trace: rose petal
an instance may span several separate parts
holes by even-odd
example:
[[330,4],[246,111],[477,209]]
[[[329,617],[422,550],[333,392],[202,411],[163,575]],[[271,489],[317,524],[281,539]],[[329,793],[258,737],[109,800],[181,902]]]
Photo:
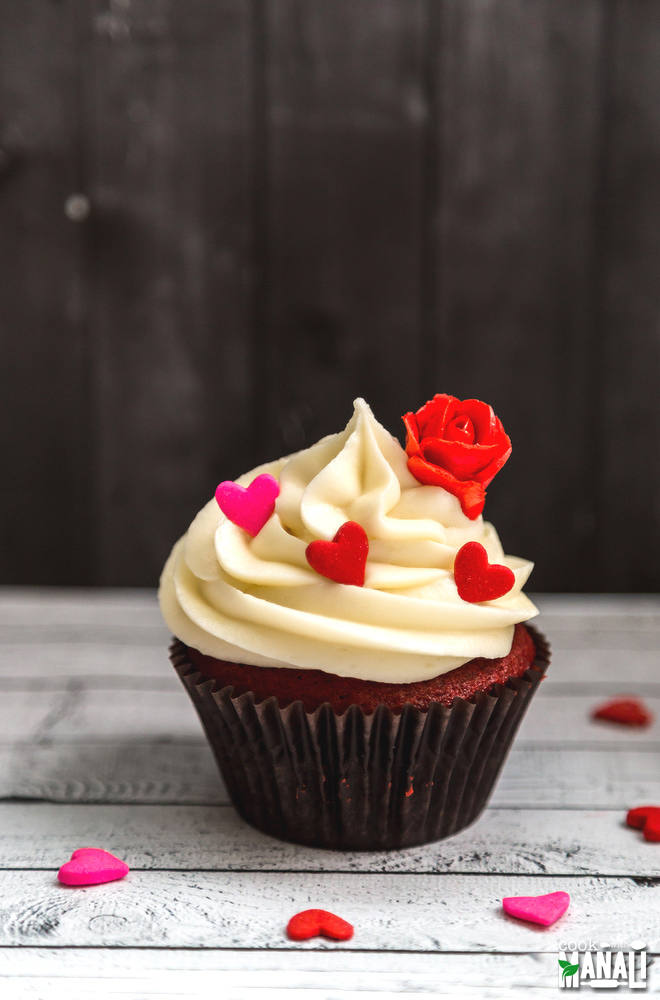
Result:
[[425,459],[450,471],[459,479],[481,481],[481,473],[500,457],[502,447],[500,443],[486,446],[475,444],[471,445],[456,441],[450,441],[433,438],[424,438],[421,444],[421,450]]
[[420,454],[419,435],[419,431],[416,417],[414,413],[408,412],[402,417],[406,431],[406,451],[409,456]]
[[498,429],[499,421],[490,405],[480,400],[471,398],[472,399],[460,400],[456,399],[448,408],[446,417],[448,421],[459,415],[469,416],[475,426],[477,442],[483,444],[491,444]]
[[447,422],[444,432],[444,439],[448,441],[453,441],[462,443],[466,445],[474,445],[476,433],[474,425],[471,419],[465,415],[460,415]]
[[472,520],[476,519],[482,512],[485,502],[485,490],[480,483],[473,481],[460,481],[448,471],[428,462],[420,455],[414,455],[408,458],[408,467],[413,476],[422,484],[440,486],[459,499],[463,513]]
[[441,434],[447,422],[447,415],[455,398],[447,394],[436,394],[433,398],[421,407],[415,414],[417,422],[419,436],[420,440],[427,436],[437,436]]

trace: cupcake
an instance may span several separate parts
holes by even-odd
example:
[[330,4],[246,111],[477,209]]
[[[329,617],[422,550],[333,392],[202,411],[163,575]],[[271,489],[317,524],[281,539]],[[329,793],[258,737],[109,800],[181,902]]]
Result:
[[406,448],[377,421],[367,403],[358,398],[347,428],[299,452],[252,470],[235,482],[223,482],[174,547],[161,575],[159,597],[163,616],[174,636],[170,657],[195,705],[235,807],[248,822],[275,837],[315,846],[345,849],[401,848],[446,837],[471,823],[485,806],[523,714],[547,666],[549,653],[544,637],[526,624],[538,611],[522,591],[533,563],[504,554],[495,528],[482,518],[486,487],[508,459],[512,444],[489,405],[440,394],[405,418]]

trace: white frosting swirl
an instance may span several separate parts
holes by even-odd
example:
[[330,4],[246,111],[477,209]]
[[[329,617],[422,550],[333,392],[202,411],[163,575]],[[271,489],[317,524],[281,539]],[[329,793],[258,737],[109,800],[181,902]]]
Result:
[[[213,498],[198,514],[185,535],[175,544],[161,576],[159,597],[164,618],[175,636],[203,653],[234,662],[313,669],[374,681],[403,683],[429,679],[477,657],[500,657],[510,651],[514,624],[532,618],[538,611],[521,590],[534,564],[503,553],[497,533],[490,523],[465,517],[456,498],[438,486],[420,485],[408,470],[405,452],[397,440],[376,420],[366,402],[357,399],[352,418],[343,432],[326,437],[310,448],[251,471],[237,481],[247,486],[258,474],[269,473],[279,480],[280,492],[273,515],[254,539],[226,518]],[[330,539],[347,520],[360,522],[370,538],[364,588],[337,584],[317,574],[305,560],[306,545],[315,538]],[[515,575],[515,586],[504,597],[476,605],[459,599],[452,572],[455,555],[464,542],[478,540],[486,548],[490,560],[510,566]]]

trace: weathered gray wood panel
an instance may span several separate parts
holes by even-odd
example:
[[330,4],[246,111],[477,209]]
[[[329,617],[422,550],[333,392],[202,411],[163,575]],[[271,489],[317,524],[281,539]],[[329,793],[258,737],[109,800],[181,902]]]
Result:
[[262,341],[267,367],[262,373],[270,421],[264,425],[263,454],[275,455],[295,450],[343,427],[352,413],[352,401],[358,394],[374,402],[378,416],[397,434],[402,434],[401,414],[419,399],[420,252],[423,205],[422,177],[426,115],[423,73],[425,22],[422,0],[335,0],[276,0],[265,4],[266,158],[265,276]]
[[431,240],[433,271],[427,282],[433,293],[427,338],[432,361],[425,374],[426,393],[446,384],[458,396],[492,400],[514,443],[513,457],[490,488],[486,511],[508,546],[537,558],[536,576],[548,590],[581,587],[589,575],[583,565],[593,556],[595,487],[593,480],[590,311],[593,213],[591,195],[598,154],[602,4],[595,0],[576,3],[571,0],[451,0],[437,6],[441,43],[434,75],[437,129],[435,196]]
[[57,869],[69,855],[73,843],[100,844],[128,863],[132,870],[184,870],[289,871],[422,873],[426,872],[475,874],[484,873],[635,876],[660,879],[660,856],[656,846],[624,825],[623,814],[615,810],[511,809],[489,808],[475,825],[443,842],[395,852],[335,852],[287,844],[249,827],[233,809],[216,806],[170,805],[95,805],[18,802],[0,804],[0,869]]
[[0,989],[19,988],[22,1000],[68,1000],[72,997],[83,1000],[111,992],[134,999],[180,1000],[184,995],[207,996],[221,991],[237,1000],[321,1000],[331,992],[345,1000],[371,1000],[376,996],[396,1000],[402,995],[411,1000],[427,997],[477,995],[485,1000],[515,1000],[522,990],[535,997],[556,998],[556,956],[539,952],[517,956],[514,965],[510,955],[480,952],[469,954],[415,953],[413,963],[409,954],[332,951],[297,951],[292,947],[279,952],[184,949],[124,949],[119,953],[98,948],[67,949],[64,963],[61,949],[23,947],[0,950]]
[[[24,685],[22,690],[0,688],[0,746],[15,743],[30,744],[77,743],[88,744],[120,741],[133,744],[202,742],[204,738],[201,726],[184,690],[163,656],[162,669],[165,682],[121,687],[111,679],[106,683],[87,684],[84,679],[74,679],[58,688]],[[592,748],[617,746],[660,750],[660,695],[646,696],[645,702],[655,719],[649,726],[635,729],[592,719],[591,712],[601,696],[574,690],[570,685],[561,686],[556,694],[544,683],[535,697],[521,725],[516,742],[518,748],[535,746]],[[107,710],[111,698],[112,711]]]
[[[601,170],[598,229],[600,252],[597,259],[599,286],[598,336],[601,347],[593,359],[600,383],[593,405],[600,418],[602,431],[597,452],[598,514],[598,570],[604,589],[659,589],[658,558],[660,551],[660,308],[660,7],[651,0],[630,4],[618,0],[612,6],[613,19],[608,36],[604,148]],[[618,533],[625,537],[625,558],[610,550],[608,541]]]
[[[658,598],[545,597],[543,625],[566,653],[552,666],[557,680],[543,685],[532,708],[555,713],[553,742],[530,745],[522,731],[491,805],[476,825],[447,840],[401,852],[362,853],[318,851],[280,842],[246,826],[228,804],[209,752],[183,712],[173,712],[174,689],[157,685],[157,660],[149,658],[147,700],[136,697],[135,678],[123,659],[162,651],[165,638],[152,593],[32,591],[0,591],[0,645],[11,639],[0,665],[5,684],[0,701],[0,779],[0,863],[0,993],[50,999],[115,995],[173,997],[199,991],[273,999],[326,996],[329,988],[353,1000],[363,996],[477,995],[482,996],[557,995],[557,949],[569,940],[628,945],[645,939],[651,954],[658,954],[658,847],[624,825],[625,810],[633,803],[659,800],[655,735],[621,733],[604,747],[577,745],[593,728],[585,717],[570,717],[573,707],[585,708],[598,682],[600,656],[618,652],[619,683],[652,684],[653,664],[647,655],[658,638]],[[75,890],[59,886],[54,873],[72,850],[84,843],[101,845],[126,858],[132,869],[125,881]],[[317,940],[299,944],[288,941],[284,926],[292,912],[311,905],[327,905],[353,921],[357,932],[349,944]],[[570,909],[557,925],[545,930],[503,916],[502,895],[559,890],[570,892]],[[54,675],[44,649],[56,648],[65,667],[68,649],[88,659],[88,676],[82,680],[79,658],[70,674]],[[570,695],[562,723],[555,717],[562,686]],[[617,659],[610,659],[607,674],[614,681]],[[582,669],[589,688],[578,689]],[[650,992],[659,986],[651,969]],[[112,672],[112,652],[120,665]]]
[[[362,1000],[385,996],[389,1000],[419,1000],[425,996],[478,997],[482,1000],[517,1000],[521,996],[557,1000],[557,953],[539,950],[517,955],[490,952],[401,954],[376,952],[316,951],[287,949],[282,952],[146,949],[124,949],[119,953],[98,948],[67,949],[65,963],[60,949],[24,947],[0,950],[0,977],[7,976],[7,986],[20,988],[27,999],[67,1000],[72,996],[94,997],[105,991],[133,997],[178,1000],[188,992],[202,997],[221,990],[237,1000],[322,1000],[330,991],[344,1000]],[[647,994],[660,991],[656,976],[651,971]],[[536,948],[544,948],[542,932],[538,933]]]
[[100,0],[90,7],[85,103],[88,177],[92,206],[90,245],[94,309],[92,315],[95,456],[92,468],[95,482],[96,578],[110,582],[154,580],[176,532],[182,532],[226,469],[237,475],[251,432],[244,413],[250,411],[251,273],[251,175],[252,165],[250,7],[239,0],[174,4],[161,1],[110,8]]
[[3,349],[0,364],[0,454],[2,458],[2,483],[0,489],[0,574],[17,582],[72,583],[87,579],[91,571],[89,468],[89,405],[86,369],[85,300],[82,231],[70,199],[84,182],[79,143],[82,126],[78,112],[81,53],[77,28],[75,0],[67,0],[57,5],[28,0],[24,3],[3,3],[0,7],[0,335]]
[[658,436],[660,212],[660,20],[655,0],[443,0],[203,2],[63,0],[56,4],[0,0],[0,251],[3,358],[0,393],[6,414],[0,424],[4,477],[0,503],[0,579],[13,582],[154,583],[169,545],[220,480],[343,426],[353,395],[364,394],[393,432],[400,431],[400,414],[438,389],[492,400],[514,439],[514,457],[491,488],[487,510],[509,550],[536,558],[536,588],[657,589],[660,572],[647,553],[660,542]]
[[[268,872],[134,872],[119,882],[72,891],[36,871],[0,873],[0,946],[43,945],[46,933],[49,945],[130,947],[138,939],[143,947],[237,948],[246,944],[256,950],[289,945],[283,933],[289,915],[323,900],[325,909],[343,914],[358,928],[354,938],[340,945],[319,937],[297,945],[298,950],[362,950],[428,952],[483,951],[487,939],[492,950],[523,954],[540,947],[538,927],[505,917],[500,902],[506,895],[534,895],[554,891],[564,881],[548,876],[418,874],[279,872],[275,878]],[[660,932],[656,916],[653,883],[639,886],[630,878],[577,877],[570,880],[571,914],[543,931],[543,949],[556,952],[569,931],[571,940],[611,941],[613,914],[622,940],[644,941],[651,952],[660,951]]]
[[[99,743],[81,741],[70,743],[0,746],[0,798],[28,798],[55,802],[173,804],[227,804],[228,798],[209,748],[201,742],[151,742]],[[628,749],[620,743],[602,748],[514,746],[493,793],[492,805],[505,808],[533,807],[580,809],[614,808],[625,812],[632,803],[652,803],[660,800],[660,776],[657,747]]]

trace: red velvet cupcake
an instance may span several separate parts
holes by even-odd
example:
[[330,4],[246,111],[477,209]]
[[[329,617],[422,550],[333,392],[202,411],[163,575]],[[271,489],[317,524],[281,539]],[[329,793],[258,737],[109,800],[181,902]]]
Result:
[[250,823],[275,836],[317,846],[359,849],[404,847],[446,836],[471,823],[485,805],[525,709],[549,662],[548,647],[539,632],[522,624],[537,612],[521,591],[532,564],[504,554],[493,526],[481,519],[486,487],[510,454],[510,442],[493,410],[484,403],[439,395],[415,413],[406,414],[407,454],[360,399],[345,432],[324,439],[312,448],[253,471],[235,483],[223,482],[172,552],[161,577],[160,599],[164,617],[176,636],[170,656],[198,712],[236,808]]

